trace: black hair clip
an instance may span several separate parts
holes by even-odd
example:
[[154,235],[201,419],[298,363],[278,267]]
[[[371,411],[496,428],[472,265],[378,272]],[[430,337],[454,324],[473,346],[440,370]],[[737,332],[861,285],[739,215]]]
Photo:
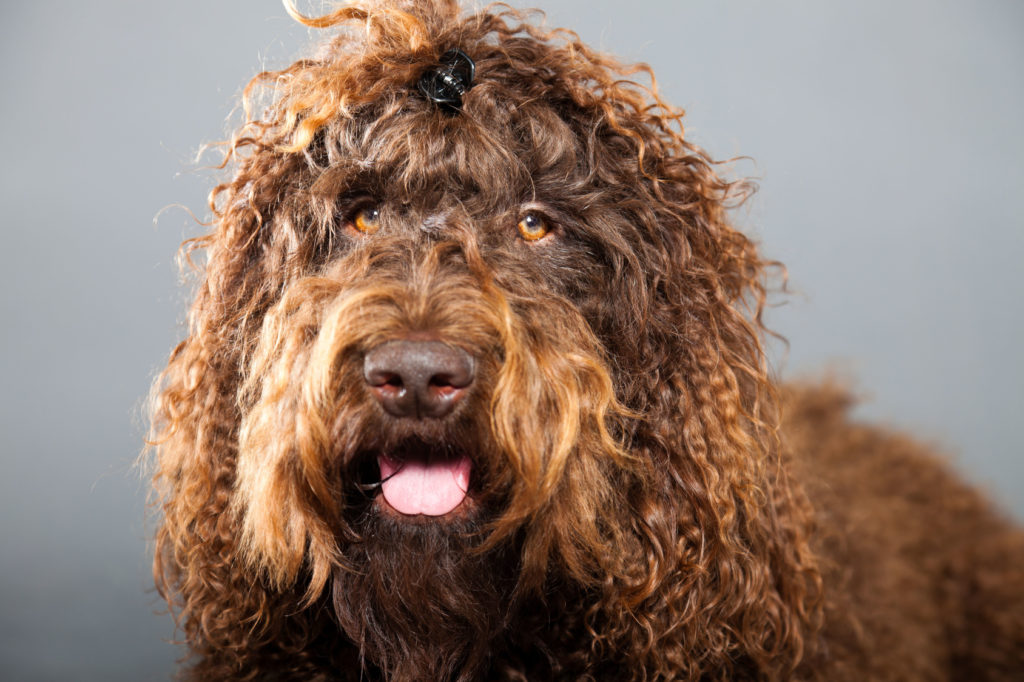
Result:
[[461,108],[463,95],[472,87],[475,73],[475,62],[461,50],[451,48],[441,56],[439,65],[430,68],[421,76],[418,82],[419,90],[432,102],[453,111]]

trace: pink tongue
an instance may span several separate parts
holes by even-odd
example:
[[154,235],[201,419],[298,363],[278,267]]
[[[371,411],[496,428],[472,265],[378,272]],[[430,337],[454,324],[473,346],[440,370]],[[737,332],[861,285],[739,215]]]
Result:
[[441,516],[453,510],[466,498],[472,461],[467,457],[448,459],[412,460],[397,462],[382,454],[378,459],[383,482],[382,487],[384,497],[388,504],[400,513],[407,515],[423,514],[429,516]]

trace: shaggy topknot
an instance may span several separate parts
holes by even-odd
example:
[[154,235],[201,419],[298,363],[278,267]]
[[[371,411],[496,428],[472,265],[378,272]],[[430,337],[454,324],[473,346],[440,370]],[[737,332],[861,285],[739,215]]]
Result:
[[[224,163],[234,174],[210,195],[215,229],[186,247],[206,255],[186,339],[174,350],[154,392],[153,427],[159,507],[155,575],[191,647],[193,679],[594,680],[855,678],[890,666],[892,643],[864,628],[846,570],[874,540],[834,543],[826,532],[812,549],[813,509],[792,474],[820,480],[801,460],[826,440],[813,426],[828,422],[844,434],[841,399],[830,393],[792,398],[800,415],[786,448],[779,439],[779,403],[762,347],[767,263],[750,240],[729,225],[727,212],[749,189],[720,179],[707,155],[684,138],[679,112],[629,78],[647,67],[626,67],[587,48],[574,33],[538,29],[523,12],[499,6],[463,16],[454,0],[351,4],[304,24],[336,31],[317,56],[256,77],[245,90],[247,121],[228,144]],[[436,420],[394,419],[371,397],[364,380],[363,357],[384,342],[429,337],[476,359],[474,388],[451,416]],[[471,456],[474,474],[466,501],[443,519],[409,519],[384,509],[375,455],[412,447]],[[475,60],[477,78],[457,114],[438,107],[418,93],[419,77],[453,47]],[[997,652],[1019,651],[1020,613],[985,642]],[[979,520],[1022,558],[1021,543],[964,491]],[[516,232],[526,214],[544,224],[535,242]],[[356,221],[369,206],[379,215],[371,231]]]

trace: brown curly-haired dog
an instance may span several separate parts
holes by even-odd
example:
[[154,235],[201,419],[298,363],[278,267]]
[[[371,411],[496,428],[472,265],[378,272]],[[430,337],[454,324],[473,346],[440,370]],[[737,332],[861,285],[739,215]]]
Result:
[[234,176],[212,192],[215,230],[190,245],[207,255],[186,338],[175,350],[154,392],[155,481],[162,518],[157,535],[156,578],[192,648],[192,679],[308,680],[1019,679],[1024,669],[1024,537],[906,438],[847,422],[845,395],[835,389],[777,389],[766,368],[760,319],[770,264],[727,220],[745,187],[721,180],[706,154],[684,139],[678,112],[627,78],[636,71],[588,49],[571,32],[545,32],[508,7],[462,15],[454,0],[420,0],[345,7],[307,24],[338,31],[317,56],[254,79],[245,99],[266,102],[226,147]]

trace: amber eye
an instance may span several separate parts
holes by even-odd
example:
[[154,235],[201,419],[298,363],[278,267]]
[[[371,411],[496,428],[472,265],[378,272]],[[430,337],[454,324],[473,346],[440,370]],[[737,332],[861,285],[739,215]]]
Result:
[[350,223],[355,229],[365,234],[373,234],[380,228],[380,212],[378,208],[371,206],[367,206],[358,210],[355,214]]
[[550,232],[550,228],[546,220],[538,214],[532,213],[527,213],[519,222],[517,226],[519,232],[522,238],[527,241],[535,241],[544,237]]

